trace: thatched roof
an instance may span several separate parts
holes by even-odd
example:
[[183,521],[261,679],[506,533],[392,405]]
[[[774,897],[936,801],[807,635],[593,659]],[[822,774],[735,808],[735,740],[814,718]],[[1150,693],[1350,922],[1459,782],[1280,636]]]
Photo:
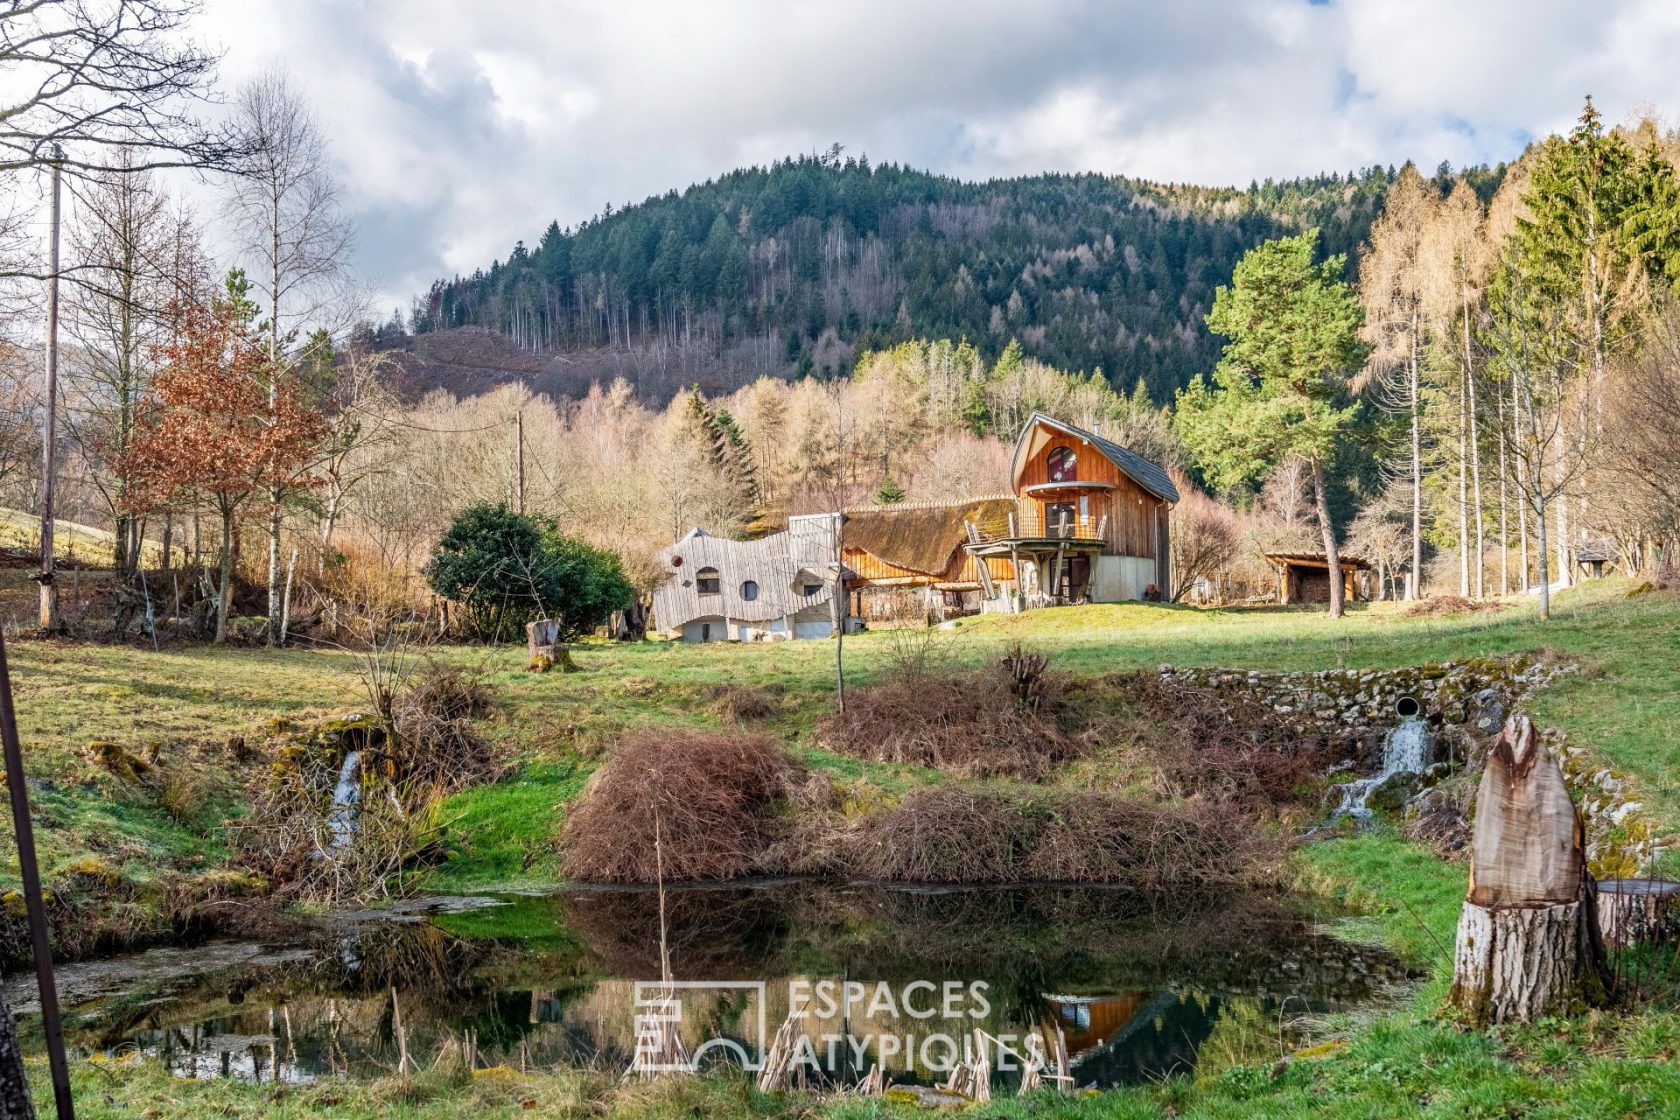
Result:
[[907,504],[861,507],[847,510],[843,533],[843,546],[862,550],[895,567],[932,576],[942,575],[948,570],[954,554],[967,540],[964,522],[989,523],[1005,520],[1016,505],[1013,498],[999,497],[940,504]]

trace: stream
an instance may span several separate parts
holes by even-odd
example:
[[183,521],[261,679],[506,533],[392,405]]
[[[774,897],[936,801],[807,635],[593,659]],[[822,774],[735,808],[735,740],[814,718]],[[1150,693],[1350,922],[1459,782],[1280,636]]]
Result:
[[[683,1041],[720,1061],[756,1053],[797,1006],[825,1081],[844,1084],[877,1063],[898,1083],[935,1083],[942,1052],[977,1027],[1012,1046],[1062,1030],[1077,1086],[1119,1086],[1242,1060],[1274,1060],[1293,1021],[1369,1005],[1409,978],[1403,965],[1381,949],[1340,940],[1277,897],[1143,898],[1122,890],[1081,887],[902,889],[875,885],[780,881],[667,890],[667,925],[672,975],[681,982]],[[467,1053],[476,1066],[625,1068],[637,1047],[639,983],[660,976],[658,896],[651,890],[574,889],[558,893],[422,901],[382,914],[341,915],[304,944],[213,943],[64,966],[60,971],[68,1042],[82,1053],[154,1055],[179,1076],[289,1082],[380,1076],[396,1069],[401,1018],[408,1051],[422,1064]],[[4,991],[28,1036],[39,1030],[31,975],[8,976]],[[1016,1076],[1006,1061],[993,1074],[1002,1088]]]

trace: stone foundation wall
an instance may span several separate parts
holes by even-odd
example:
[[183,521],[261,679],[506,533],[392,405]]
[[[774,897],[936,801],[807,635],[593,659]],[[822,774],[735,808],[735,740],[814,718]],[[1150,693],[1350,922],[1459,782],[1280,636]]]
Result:
[[1576,666],[1519,655],[1508,658],[1482,658],[1381,670],[1334,670],[1295,672],[1161,666],[1162,678],[1200,687],[1247,690],[1278,712],[1316,725],[1323,730],[1353,727],[1390,728],[1397,722],[1396,705],[1404,695],[1418,700],[1424,717],[1432,723],[1471,727],[1482,734],[1496,734],[1507,714],[1555,677],[1574,671]]

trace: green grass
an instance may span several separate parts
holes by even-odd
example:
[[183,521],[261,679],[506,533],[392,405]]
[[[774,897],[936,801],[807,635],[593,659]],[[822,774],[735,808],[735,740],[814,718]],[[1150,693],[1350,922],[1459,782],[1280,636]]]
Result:
[[437,819],[448,826],[451,844],[447,861],[424,878],[426,890],[437,893],[463,893],[488,889],[519,889],[553,883],[560,878],[557,830],[567,803],[579,794],[590,772],[583,765],[541,762],[524,766],[516,776],[493,785],[466,790],[444,801],[437,811]]
[[[1600,1014],[1483,1034],[1465,1032],[1438,1016],[1465,873],[1387,832],[1312,844],[1298,854],[1298,881],[1356,914],[1336,921],[1343,934],[1388,943],[1429,977],[1396,1006],[1366,1022],[1332,1021],[1329,1043],[1285,1061],[1210,1063],[1201,1077],[1094,1096],[995,1101],[983,1114],[998,1117],[1573,1117],[1680,1116],[1680,1018],[1668,999],[1630,1014]],[[1536,700],[1536,714],[1624,771],[1671,829],[1680,818],[1680,601],[1668,594],[1625,599],[1626,584],[1608,580],[1561,596],[1552,623],[1538,625],[1527,603],[1490,613],[1440,619],[1407,618],[1393,605],[1366,606],[1338,623],[1304,611],[1199,611],[1138,605],[1083,607],[972,621],[938,639],[956,661],[995,659],[1015,640],[1050,652],[1059,669],[1090,674],[1169,663],[1277,668],[1378,667],[1551,648],[1583,662],[1588,672],[1555,685]],[[629,728],[648,725],[720,726],[713,692],[726,683],[773,690],[778,708],[766,726],[813,766],[890,791],[929,778],[913,768],[876,766],[820,750],[809,732],[832,702],[832,644],[813,642],[766,646],[590,645],[578,651],[581,674],[526,675],[523,650],[448,649],[437,656],[486,669],[497,689],[499,711],[486,727],[517,764],[506,780],[451,797],[437,809],[453,835],[451,858],[422,882],[435,892],[545,886],[558,876],[557,837],[565,812],[607,743]],[[209,741],[250,729],[276,713],[305,718],[359,702],[351,658],[324,652],[195,651],[163,653],[23,642],[12,647],[31,773],[51,779],[34,794],[53,859],[120,851],[123,875],[152,874],[161,863],[204,863],[219,856],[215,830],[184,827],[138,794],[88,772],[79,750],[88,739]],[[915,1113],[890,1103],[787,1101],[763,1097],[741,1083],[709,1078],[633,1087],[590,1073],[418,1078],[290,1089],[169,1079],[155,1065],[77,1062],[83,1116],[501,1117],[517,1115],[750,1117],[791,1113],[853,1119]],[[567,952],[567,937],[534,899],[510,907],[452,915],[443,920],[458,936],[530,941],[544,952]],[[848,678],[859,684],[891,665],[893,638],[872,633],[847,640]]]

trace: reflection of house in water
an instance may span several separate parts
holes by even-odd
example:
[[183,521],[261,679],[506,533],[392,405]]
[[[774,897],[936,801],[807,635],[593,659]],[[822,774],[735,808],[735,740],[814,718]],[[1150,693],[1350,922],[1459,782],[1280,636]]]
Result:
[[1221,999],[1181,993],[1169,989],[1152,998],[1142,992],[1097,997],[1045,996],[1052,1020],[1061,1027],[1066,1039],[1072,1075],[1079,1086],[1094,1084],[1101,1086],[1142,1083],[1194,1070],[1198,1048],[1211,1034],[1221,1013]]

